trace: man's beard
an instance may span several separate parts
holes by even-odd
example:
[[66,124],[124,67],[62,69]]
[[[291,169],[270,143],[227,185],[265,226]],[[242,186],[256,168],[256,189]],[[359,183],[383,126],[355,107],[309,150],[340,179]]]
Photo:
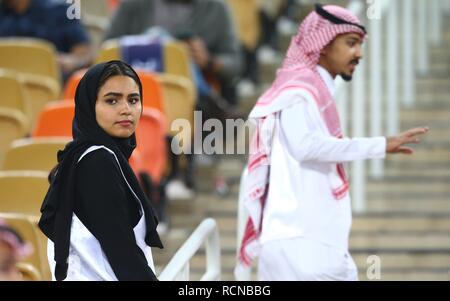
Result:
[[353,76],[352,75],[348,75],[343,73],[341,74],[340,75],[344,81],[349,82],[352,80]]
[[[340,75],[344,81],[350,82],[352,80],[353,76],[354,75],[350,74],[341,73]],[[356,69],[356,67],[359,63],[359,59],[355,59],[353,60],[348,64],[353,64],[355,67]]]

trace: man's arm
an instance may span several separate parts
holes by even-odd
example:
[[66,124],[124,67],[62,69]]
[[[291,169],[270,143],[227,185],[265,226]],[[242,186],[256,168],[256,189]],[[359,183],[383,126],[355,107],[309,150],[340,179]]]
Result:
[[281,115],[281,126],[290,154],[297,160],[301,162],[314,161],[322,162],[339,163],[358,160],[373,159],[381,159],[385,157],[387,153],[412,153],[412,149],[403,145],[418,142],[417,136],[425,133],[429,130],[425,128],[413,129],[395,137],[385,138],[386,137],[364,138],[348,138],[340,139],[324,134],[320,129],[323,125],[319,119],[317,109],[309,102],[305,100],[283,111]]

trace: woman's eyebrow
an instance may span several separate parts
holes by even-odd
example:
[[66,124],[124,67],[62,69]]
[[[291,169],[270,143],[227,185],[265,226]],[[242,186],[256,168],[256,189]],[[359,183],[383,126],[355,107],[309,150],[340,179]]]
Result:
[[106,94],[105,93],[104,97],[110,96],[114,96],[119,97],[123,95],[122,93],[114,92],[110,92]]
[[138,93],[132,93],[127,96],[129,97],[140,97],[140,94]]

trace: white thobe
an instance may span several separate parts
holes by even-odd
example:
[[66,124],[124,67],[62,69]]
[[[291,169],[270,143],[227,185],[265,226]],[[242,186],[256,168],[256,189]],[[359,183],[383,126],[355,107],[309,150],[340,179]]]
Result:
[[[357,280],[357,268],[348,252],[348,242],[352,220],[351,203],[349,194],[339,201],[332,195],[332,188],[328,174],[332,168],[336,168],[336,163],[343,163],[358,160],[384,158],[386,153],[386,137],[367,138],[339,139],[330,135],[314,100],[298,94],[293,91],[286,91],[277,97],[302,97],[296,104],[280,112],[280,118],[276,123],[271,155],[270,184],[265,208],[260,240],[261,248],[259,259],[259,280]],[[330,74],[320,66],[319,71],[330,92],[334,96],[334,83]]]

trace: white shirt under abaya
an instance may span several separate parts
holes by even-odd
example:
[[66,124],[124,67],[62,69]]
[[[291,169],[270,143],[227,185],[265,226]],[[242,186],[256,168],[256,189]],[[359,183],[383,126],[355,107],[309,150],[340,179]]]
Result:
[[[270,183],[265,209],[260,240],[262,247],[259,264],[261,280],[345,280],[356,277],[354,271],[347,273],[346,269],[354,269],[354,264],[348,253],[348,240],[352,221],[351,202],[349,194],[339,201],[334,198],[328,175],[331,168],[336,168],[336,164],[358,160],[385,158],[386,141],[385,137],[367,138],[339,139],[330,135],[313,99],[301,96],[293,90],[282,93],[277,97],[301,97],[300,101],[281,112],[276,124],[271,154]],[[319,269],[315,271],[305,272],[305,259],[309,257],[309,262],[325,262],[325,258],[319,259],[323,254],[337,252],[334,261],[341,258],[341,263],[347,260],[347,265],[341,264],[341,270],[337,273]],[[334,96],[334,83],[330,74],[318,65],[319,71],[329,90]],[[286,270],[279,272],[283,277],[274,279],[269,276],[274,266],[283,267],[287,259]],[[273,250],[279,247],[283,250]],[[329,255],[328,259],[334,256]]]
[[[68,259],[68,269],[65,281],[118,281],[107,258],[103,251],[99,242],[79,219],[74,213],[72,219],[69,254]],[[140,204],[142,215],[138,223],[134,228],[134,233],[137,244],[143,252],[147,260],[149,267],[155,272],[151,249],[145,242],[146,228],[145,217],[142,206]],[[49,264],[52,274],[52,279],[55,280],[54,272],[56,264],[54,260],[54,245],[51,240],[48,240],[47,252]],[[114,152],[104,146],[92,146],[83,153],[78,162],[82,160],[84,156],[91,152],[102,148],[107,150],[117,158]],[[131,192],[137,197],[122,172],[122,174]]]

